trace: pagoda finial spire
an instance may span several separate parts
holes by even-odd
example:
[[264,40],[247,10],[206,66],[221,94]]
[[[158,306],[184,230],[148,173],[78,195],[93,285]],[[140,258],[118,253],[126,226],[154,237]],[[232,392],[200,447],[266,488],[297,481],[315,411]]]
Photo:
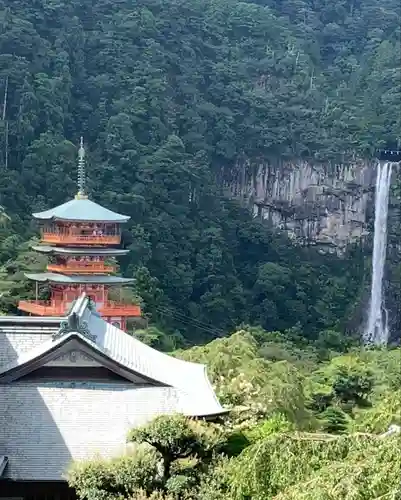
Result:
[[81,135],[80,143],[80,147],[78,153],[78,192],[75,199],[87,199],[87,196],[85,186],[86,182],[85,165],[84,156],[85,158],[85,151],[83,142],[83,138]]

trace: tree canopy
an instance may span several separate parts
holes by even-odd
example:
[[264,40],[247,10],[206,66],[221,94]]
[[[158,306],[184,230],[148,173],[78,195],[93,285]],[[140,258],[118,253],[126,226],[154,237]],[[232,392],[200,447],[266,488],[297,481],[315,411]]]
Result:
[[[279,168],[283,160],[321,161],[333,166],[359,158],[368,158],[375,147],[400,137],[400,118],[397,112],[400,96],[399,34],[400,6],[396,0],[341,1],[334,6],[326,2],[317,5],[310,0],[282,1],[195,0],[83,1],[51,1],[1,0],[0,75],[0,202],[11,219],[7,229],[1,228],[0,263],[2,276],[10,281],[7,293],[0,298],[1,310],[14,312],[14,303],[30,291],[26,284],[14,286],[16,275],[25,264],[25,243],[35,232],[29,213],[60,204],[76,192],[76,147],[82,134],[86,138],[89,192],[97,201],[131,217],[123,242],[132,252],[121,261],[121,271],[137,280],[134,293],[142,297],[145,311],[154,326],[167,333],[175,346],[208,340],[231,332],[245,322],[280,332],[297,326],[307,337],[317,339],[327,330],[346,331],[365,290],[368,265],[361,248],[350,249],[345,259],[320,255],[316,248],[301,248],[256,219],[236,202],[227,198],[224,186],[235,181],[244,167],[252,169],[261,164]],[[399,283],[397,266],[391,267],[390,280],[394,296]]]
[[[24,272],[43,269],[46,262],[30,249],[37,233],[30,214],[65,202],[76,193],[78,137],[85,136],[89,196],[98,202],[130,217],[122,240],[131,253],[120,260],[120,272],[136,280],[126,297],[140,297],[149,326],[136,333],[144,342],[183,358],[206,363],[219,399],[232,409],[224,421],[209,426],[180,416],[164,417],[132,432],[133,452],[126,456],[74,465],[68,478],[83,500],[269,500],[351,500],[396,499],[400,498],[398,438],[380,436],[391,424],[400,424],[400,350],[361,350],[356,346],[370,273],[369,238],[348,247],[342,258],[293,241],[283,232],[262,221],[231,196],[231,188],[239,184],[243,173],[256,171],[259,166],[277,170],[302,160],[335,176],[337,169],[351,162],[371,160],[374,148],[397,143],[401,136],[400,4],[398,0],[243,0],[68,0],[0,0],[0,311],[15,314],[17,300],[32,297],[32,287],[24,278]],[[401,326],[401,277],[400,256],[401,170],[394,173],[389,218],[387,290],[394,330]]]
[[[129,433],[128,440],[135,442],[135,448],[128,451],[128,456],[110,461],[75,463],[70,472],[70,484],[76,487],[80,499],[124,500],[134,498],[158,498],[168,500],[350,500],[377,500],[385,498],[398,499],[401,494],[399,475],[400,466],[399,439],[401,428],[401,380],[393,375],[401,372],[401,353],[399,348],[387,351],[354,349],[345,355],[332,352],[322,358],[322,352],[312,347],[300,348],[274,339],[277,335],[257,330],[258,338],[249,331],[240,331],[226,339],[217,339],[210,344],[175,353],[182,358],[207,363],[217,396],[232,411],[215,423],[198,422],[179,415],[160,416]],[[286,360],[272,359],[271,354],[278,343]]]

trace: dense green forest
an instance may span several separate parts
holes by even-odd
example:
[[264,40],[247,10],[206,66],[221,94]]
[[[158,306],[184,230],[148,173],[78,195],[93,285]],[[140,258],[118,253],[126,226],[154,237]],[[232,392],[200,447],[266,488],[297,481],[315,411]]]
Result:
[[176,353],[184,359],[207,363],[218,397],[232,412],[220,422],[210,424],[188,420],[180,416],[160,417],[128,434],[133,447],[126,455],[109,461],[98,460],[73,463],[68,476],[70,484],[75,487],[81,500],[266,500],[399,500],[401,496],[400,472],[401,458],[399,451],[400,434],[388,432],[401,425],[401,349],[356,351],[341,355],[323,345],[316,347],[301,346],[277,333],[268,333],[259,328],[241,330],[229,337]]
[[[241,2],[234,0],[86,0],[63,2],[56,0],[0,0],[0,203],[11,219],[0,231],[1,310],[14,313],[17,299],[29,296],[33,291],[23,279],[25,269],[42,268],[44,263],[30,252],[28,240],[36,234],[29,214],[64,202],[76,192],[76,145],[83,134],[87,145],[89,194],[99,202],[132,217],[123,240],[132,252],[121,264],[123,274],[137,278],[134,293],[140,296],[152,326],[169,333],[168,343],[176,346],[210,339],[227,334],[243,323],[314,339],[356,329],[359,302],[364,296],[370,271],[365,249],[356,244],[343,259],[321,255],[316,249],[295,247],[286,237],[252,217],[245,209],[223,195],[222,181],[232,178],[245,157],[251,165],[288,158],[330,162],[345,161],[355,157],[369,158],[375,146],[400,138],[400,6],[397,0],[343,0],[336,2],[304,0]],[[399,266],[390,269],[394,293],[399,289]],[[156,329],[153,342],[161,340]]]
[[[401,379],[400,350],[361,350],[358,335],[369,289],[371,240],[351,244],[343,256],[322,253],[317,247],[296,244],[285,234],[252,216],[238,201],[228,198],[222,186],[235,179],[244,164],[252,167],[289,160],[336,166],[356,159],[371,160],[375,148],[401,139],[401,67],[400,34],[401,6],[399,0],[68,0],[0,0],[0,311],[15,314],[18,299],[32,297],[32,286],[22,276],[28,270],[42,270],[46,262],[29,248],[38,233],[30,214],[62,203],[76,193],[77,146],[82,135],[85,139],[89,195],[99,203],[132,217],[122,238],[130,253],[120,261],[120,272],[136,281],[129,294],[140,298],[149,326],[135,333],[144,341],[184,359],[206,363],[218,397],[231,411],[223,420],[209,424],[176,416],[159,418],[130,433],[134,453],[108,462],[100,461],[74,464],[68,478],[82,500],[401,500],[399,436],[382,436],[392,424],[400,424]],[[390,211],[386,288],[394,332],[401,329],[401,170],[394,174]]]

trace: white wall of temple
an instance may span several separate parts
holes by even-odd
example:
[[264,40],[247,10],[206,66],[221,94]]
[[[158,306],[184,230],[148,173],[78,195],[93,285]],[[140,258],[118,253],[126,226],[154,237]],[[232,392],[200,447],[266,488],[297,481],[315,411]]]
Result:
[[6,412],[0,412],[0,424],[4,421],[7,425],[0,425],[0,442],[3,447],[2,453],[8,456],[9,460],[6,477],[18,480],[62,480],[72,460],[82,460],[99,456],[108,457],[122,454],[127,451],[126,437],[129,430],[144,423],[158,414],[165,414],[181,411],[179,397],[175,389],[166,387],[143,387],[132,384],[124,384],[81,382],[49,382],[38,385],[22,383],[0,386],[0,400],[4,406]]

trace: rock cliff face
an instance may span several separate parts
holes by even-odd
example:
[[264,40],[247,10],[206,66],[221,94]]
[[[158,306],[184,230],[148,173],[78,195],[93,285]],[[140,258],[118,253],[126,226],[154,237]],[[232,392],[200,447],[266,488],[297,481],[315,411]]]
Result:
[[329,166],[325,165],[314,165],[302,161],[294,163],[262,165],[255,168],[245,164],[237,169],[235,174],[229,179],[225,179],[225,187],[232,196],[238,197],[251,208],[256,216],[269,221],[275,226],[285,230],[301,244],[316,244],[330,252],[341,252],[349,242],[357,240],[367,234],[367,222],[373,210],[373,195],[375,179],[375,164],[367,162],[358,162],[348,165]]

